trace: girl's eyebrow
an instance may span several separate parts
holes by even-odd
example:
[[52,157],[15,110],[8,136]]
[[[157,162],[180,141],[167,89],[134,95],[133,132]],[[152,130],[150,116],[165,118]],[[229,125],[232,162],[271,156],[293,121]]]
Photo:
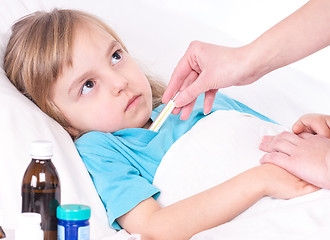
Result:
[[[86,79],[92,72],[93,71],[86,71],[88,72],[84,72],[84,73],[73,80],[68,90],[68,94],[70,95],[70,94],[76,87],[80,85],[80,83]],[[118,41],[114,40],[112,40],[109,45],[106,52],[105,51],[105,56],[107,56],[111,55],[114,47],[118,44],[120,45]]]
[[112,52],[114,47],[117,45],[121,45],[120,44],[118,41],[114,40],[112,41],[110,42],[112,43],[110,43],[108,48],[106,52],[106,56],[112,55],[111,54]]
[[70,95],[73,90],[76,89],[77,86],[80,86],[80,83],[84,81],[84,80],[89,77],[92,72],[93,71],[88,71],[84,73],[78,77],[73,81],[72,82],[68,90],[68,95]]

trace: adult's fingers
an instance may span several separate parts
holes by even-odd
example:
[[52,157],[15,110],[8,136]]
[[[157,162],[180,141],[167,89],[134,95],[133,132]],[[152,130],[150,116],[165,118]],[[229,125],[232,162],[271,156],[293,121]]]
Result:
[[[195,102],[195,101],[192,102],[184,106],[178,107],[175,108],[172,112],[172,113],[176,115],[179,114],[182,109],[184,109],[184,113],[183,115],[185,120],[189,118],[190,114],[193,109]],[[198,75],[196,72],[192,71],[187,77],[184,81],[181,87],[183,89],[187,86],[191,84],[191,83],[195,81],[198,76]],[[182,120],[182,115],[181,118]]]
[[217,89],[213,90],[215,89],[211,90],[210,90],[206,92],[205,91],[204,107],[204,114],[209,114],[211,112],[214,100],[216,96],[216,94],[218,90]]
[[303,116],[293,125],[292,129],[294,133],[299,134],[303,132],[321,135],[325,137],[330,138],[330,124],[329,117],[325,115],[319,114],[307,114]]
[[207,82],[208,84],[209,79],[205,79],[205,73],[203,72],[197,76],[197,78],[188,85],[185,84],[184,90],[181,86],[180,92],[175,101],[176,106],[181,107],[186,105],[190,103],[196,99],[199,95],[209,90],[208,86]]
[[[183,120],[187,120],[189,117],[192,111],[196,101],[196,98],[194,101],[188,104],[183,107],[177,107],[171,112],[176,115],[180,113],[181,110],[181,114],[180,119]],[[204,106],[204,114],[208,114],[211,112],[213,103],[214,101],[217,90],[212,90],[205,93]]]
[[192,111],[196,101],[196,98],[195,100],[183,107],[181,111],[180,119],[183,120],[187,120],[189,117]]
[[171,78],[162,98],[163,103],[167,103],[179,90],[186,79],[193,70],[187,58],[189,49],[188,49],[184,56],[181,58],[173,72]]
[[300,120],[299,120],[293,125],[292,130],[295,134],[299,134],[303,132],[312,133],[314,134],[315,133],[309,126],[304,124],[305,123]]

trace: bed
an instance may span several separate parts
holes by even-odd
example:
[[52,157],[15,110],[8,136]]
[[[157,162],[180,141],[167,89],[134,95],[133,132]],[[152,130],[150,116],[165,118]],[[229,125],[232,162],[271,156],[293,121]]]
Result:
[[[28,146],[31,141],[40,139],[51,140],[54,145],[54,154],[53,161],[60,175],[62,191],[62,204],[71,203],[87,204],[92,207],[91,228],[91,239],[128,240],[137,240],[140,236],[121,231],[115,231],[109,227],[105,211],[91,180],[78,154],[70,137],[63,128],[43,113],[31,102],[19,93],[10,83],[6,77],[2,66],[4,50],[10,33],[9,29],[13,22],[26,14],[39,10],[49,10],[53,8],[73,8],[87,11],[98,16],[109,24],[121,37],[132,56],[139,60],[142,66],[168,82],[174,68],[191,41],[195,39],[230,46],[239,46],[251,41],[274,24],[301,6],[308,1],[294,0],[289,1],[281,0],[249,0],[217,1],[205,0],[159,1],[145,0],[104,1],[74,0],[69,1],[59,0],[13,0],[1,2],[0,15],[0,54],[1,62],[0,79],[1,83],[0,94],[0,133],[1,156],[0,161],[0,204],[4,217],[4,227],[8,234],[8,239],[12,239],[17,217],[21,209],[20,191],[23,174],[30,160]],[[263,134],[274,134],[290,128],[301,115],[311,112],[330,114],[330,70],[329,66],[330,52],[329,47],[301,61],[268,74],[259,81],[249,86],[228,88],[221,91],[278,122],[281,126],[265,126],[265,123],[254,121],[248,116],[241,116],[245,125],[230,120],[235,119],[235,113],[224,114],[217,112],[200,121],[196,126],[173,145],[165,156],[155,176],[154,184],[160,188],[162,192],[159,202],[164,206],[223,181],[248,168],[257,165],[262,152],[257,150],[257,145]],[[193,240],[222,239],[232,240],[240,239],[327,239],[330,234],[330,190],[320,190],[311,194],[290,200],[262,199],[249,209],[230,222],[195,235]],[[187,174],[183,178],[172,169],[184,169]],[[216,171],[210,172],[203,166],[212,166]],[[201,136],[205,140],[203,144],[197,141]],[[220,158],[222,153],[222,161],[213,160]],[[189,147],[188,151],[179,151]],[[193,178],[195,184],[189,184]]]

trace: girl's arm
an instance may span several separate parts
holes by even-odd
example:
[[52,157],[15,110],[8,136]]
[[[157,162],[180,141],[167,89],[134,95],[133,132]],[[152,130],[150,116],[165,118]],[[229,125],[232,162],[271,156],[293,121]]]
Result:
[[156,201],[152,198],[147,199],[139,204],[128,213],[117,219],[121,226],[131,233],[140,233],[143,239],[169,239],[173,240],[178,239],[189,239],[195,234],[227,222],[237,216],[264,196],[268,196],[286,199],[306,194],[316,190],[317,188],[297,178],[286,171],[272,164],[264,164],[244,172],[225,182],[205,191],[171,205],[167,207],[161,208]]

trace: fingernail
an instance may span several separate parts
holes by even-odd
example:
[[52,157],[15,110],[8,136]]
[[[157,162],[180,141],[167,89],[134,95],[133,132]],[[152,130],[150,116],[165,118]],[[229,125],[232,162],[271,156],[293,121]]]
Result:
[[174,103],[176,107],[182,107],[182,100],[179,96],[175,99]]
[[202,112],[204,113],[202,114],[206,115],[210,114],[211,111]]

